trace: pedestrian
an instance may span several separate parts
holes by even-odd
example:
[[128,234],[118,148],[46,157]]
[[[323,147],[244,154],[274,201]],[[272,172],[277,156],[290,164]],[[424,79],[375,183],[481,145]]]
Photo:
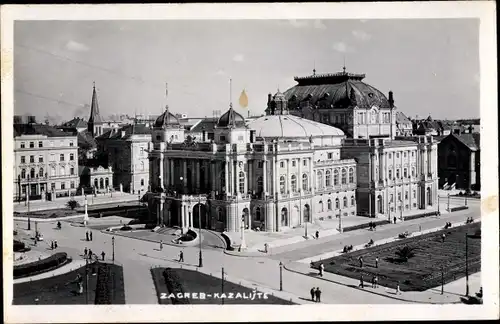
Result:
[[88,252],[88,258],[91,259],[93,253],[91,249],[89,249]]
[[396,294],[399,295],[401,294],[399,283],[398,282],[396,289]]
[[102,261],[106,260],[105,259],[105,253],[103,250],[101,254],[102,257]]
[[375,282],[375,288],[378,288],[378,276],[375,276],[374,280]]
[[364,282],[363,275],[361,275],[360,280],[360,282],[359,287],[364,288]]
[[316,287],[315,293],[316,301],[317,302],[321,302],[321,289],[320,291],[319,287]]
[[359,258],[360,268],[363,268],[363,258],[360,256]]
[[319,231],[316,231],[315,234],[316,239],[319,239]]
[[324,265],[322,262],[319,267],[319,274],[322,278],[323,276],[324,269]]
[[92,241],[92,232],[90,230],[90,241]]
[[54,241],[51,241],[51,250],[55,249],[54,248]]
[[57,249],[58,245],[57,244],[57,240],[54,240],[54,249]]
[[160,251],[162,251],[163,247],[163,243],[161,239],[160,241]]
[[371,281],[372,287],[373,288],[375,288],[375,276],[373,276]]
[[310,291],[311,297],[311,299],[314,303],[315,299],[315,287],[312,287]]
[[184,260],[183,251],[180,251],[179,256],[179,262],[184,262]]
[[393,219],[394,220],[394,224],[396,224],[396,221],[397,219],[395,215]]
[[88,257],[87,256],[87,251],[88,253],[87,247],[85,247],[84,252],[84,258]]
[[378,261],[379,261],[378,257],[376,257],[375,262],[375,268],[378,268]]
[[442,235],[442,242],[445,242],[445,238],[446,236],[444,232]]
[[86,235],[86,241],[89,241],[89,233],[87,230]]

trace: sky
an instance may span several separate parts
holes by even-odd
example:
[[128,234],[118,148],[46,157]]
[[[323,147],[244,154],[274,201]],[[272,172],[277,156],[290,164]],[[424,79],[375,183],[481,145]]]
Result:
[[[235,108],[242,114],[260,115],[264,113],[268,93],[282,92],[296,84],[293,77],[311,75],[314,67],[318,73],[340,72],[345,63],[348,72],[366,74],[364,81],[386,94],[392,89],[397,108],[408,116],[424,118],[430,114],[436,119],[479,118],[479,19],[416,19],[344,20],[332,19],[328,20],[227,20],[97,21],[16,21],[14,27],[14,84],[15,114],[36,116],[41,119],[48,115],[59,122],[78,116],[88,118],[92,92],[92,83],[96,84],[101,115],[105,117],[114,114],[161,114],[167,104],[173,113],[185,113],[192,117],[212,116],[215,109],[224,112],[229,108],[230,92]],[[244,88],[250,103],[246,109],[238,107],[238,97]],[[164,93],[168,82],[168,98]],[[232,92],[228,84],[232,78]]]

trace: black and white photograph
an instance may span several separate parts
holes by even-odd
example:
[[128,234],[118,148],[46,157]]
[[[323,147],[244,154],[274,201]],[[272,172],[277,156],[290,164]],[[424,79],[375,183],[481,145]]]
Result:
[[435,3],[197,4],[184,5],[2,6],[2,133],[4,296],[7,322],[204,321],[442,319],[498,319],[498,162],[496,32],[495,4],[488,1]]

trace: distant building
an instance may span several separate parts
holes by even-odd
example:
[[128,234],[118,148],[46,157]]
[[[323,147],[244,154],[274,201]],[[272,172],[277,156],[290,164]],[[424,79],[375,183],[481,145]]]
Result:
[[186,134],[190,136],[199,142],[209,142],[215,140],[215,130],[217,123],[218,118],[207,118],[199,121],[190,128]]
[[78,155],[77,136],[71,133],[64,132],[47,125],[37,124],[34,118],[24,119],[16,116],[14,120],[14,154],[15,158],[14,171],[14,199],[18,200],[25,199],[28,194],[31,199],[53,199],[57,196],[68,196],[75,193],[79,185],[78,168]]
[[75,132],[80,132],[84,131],[88,129],[88,124],[85,120],[78,117],[76,117],[71,120],[62,124],[59,128],[64,131],[70,132],[77,131]]
[[429,135],[438,136],[449,135],[452,131],[453,123],[449,121],[445,121],[435,120],[429,115],[428,118],[423,120],[418,120],[414,121],[413,126],[413,135]]
[[82,188],[90,188],[95,189],[95,193],[103,192],[108,191],[114,188],[113,181],[113,170],[111,166],[105,167],[99,165],[94,167],[92,166],[80,166],[79,171],[80,180],[80,184]]
[[440,187],[447,189],[451,188],[460,189],[480,190],[481,185],[480,176],[480,133],[465,134],[451,134],[443,138],[440,142],[438,146],[439,157],[438,161],[439,183]]
[[398,111],[397,113],[396,111],[396,136],[412,136],[413,132],[413,130],[412,121],[402,112]]
[[93,90],[91,106],[91,111],[90,116],[88,122],[88,130],[92,135],[94,137],[101,136],[104,132],[103,125],[103,121],[100,114],[96,90],[95,88],[95,84],[94,82]]
[[98,149],[98,154],[102,154],[104,159],[107,160],[107,165],[112,166],[113,174],[113,184],[115,188],[122,185],[124,191],[132,193],[143,193],[147,191],[149,184],[149,171],[148,150],[151,139],[151,129],[141,124],[125,125],[117,130],[110,130],[96,138]]

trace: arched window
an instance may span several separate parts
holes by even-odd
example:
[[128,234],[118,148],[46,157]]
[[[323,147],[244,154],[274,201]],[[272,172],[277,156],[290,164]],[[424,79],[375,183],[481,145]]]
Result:
[[318,210],[319,212],[323,212],[324,211],[323,206],[323,201],[320,200],[318,204]]
[[354,183],[354,170],[353,168],[349,168],[349,183]]
[[393,178],[392,171],[392,169],[389,169],[388,172],[389,181],[390,180],[394,179]]
[[317,188],[319,189],[323,188],[323,175],[321,171],[318,171],[317,176]]
[[330,187],[331,185],[331,171],[329,170],[327,170],[325,174],[326,182],[326,187]]
[[347,197],[344,197],[343,200],[343,206],[344,208],[348,207],[348,201]]
[[400,177],[400,170],[398,169],[396,169],[396,178],[399,179]]
[[144,171],[145,169],[145,165],[143,161],[141,161],[141,170]]
[[339,209],[340,207],[340,203],[339,198],[336,198],[335,201],[335,209]]
[[64,176],[65,174],[65,167],[60,167],[60,176]]
[[257,192],[259,193],[263,192],[263,177],[261,176],[260,175],[257,179]]
[[331,199],[328,199],[327,203],[327,207],[328,211],[331,211],[332,209],[332,203]]
[[334,186],[337,186],[339,183],[339,174],[338,169],[334,169]]
[[100,188],[103,189],[104,187],[104,182],[103,178],[100,178],[99,185],[100,183]]
[[381,195],[380,194],[377,198],[378,209],[378,213],[383,214],[384,212],[383,199]]
[[351,206],[355,206],[355,196],[351,196]]
[[404,168],[403,171],[403,176],[404,178],[408,178],[408,175],[407,168]]
[[43,177],[44,175],[44,170],[45,169],[41,168],[39,170],[39,177]]
[[412,167],[411,172],[411,176],[414,177],[415,177],[415,167]]
[[347,182],[347,172],[345,168],[343,168],[342,171],[342,184],[346,184]]
[[36,169],[32,168],[30,170],[30,178],[35,178],[36,174],[35,170]]
[[55,176],[56,174],[56,170],[54,166],[52,166],[51,169],[51,176]]
[[260,207],[256,207],[255,212],[255,216],[254,216],[256,221],[261,221],[261,212]]
[[307,174],[303,174],[302,177],[302,190],[304,191],[308,191],[308,178]]
[[21,172],[21,178],[25,179],[26,177],[26,169],[22,169]]
[[280,193],[283,194],[285,193],[285,178],[286,177],[282,176],[280,178]]
[[241,193],[245,193],[245,176],[244,172],[240,171],[239,174],[239,192]]
[[291,186],[292,192],[297,192],[297,179],[295,175],[292,175],[291,178]]
[[106,188],[109,187],[109,179],[107,176],[105,179],[105,186]]

